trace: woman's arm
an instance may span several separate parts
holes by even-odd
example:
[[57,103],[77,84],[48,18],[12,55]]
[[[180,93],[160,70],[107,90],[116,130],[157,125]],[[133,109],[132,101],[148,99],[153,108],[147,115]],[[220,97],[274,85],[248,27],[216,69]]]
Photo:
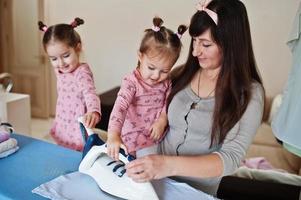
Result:
[[222,159],[224,168],[223,172],[223,176],[232,174],[239,166],[246,153],[247,150],[252,142],[257,130],[261,123],[262,119],[264,104],[264,93],[261,85],[257,83],[252,83],[252,95],[250,101],[246,110],[237,124],[230,130],[225,139],[220,149],[214,153],[219,155]]
[[127,173],[129,177],[138,182],[143,182],[148,181],[154,179],[158,179],[170,176],[187,176],[203,178],[212,177],[216,177],[221,175],[223,170],[222,161],[218,155],[213,153],[208,155],[200,156],[173,156],[155,155],[151,155],[140,158],[136,160],[132,161],[126,165]]

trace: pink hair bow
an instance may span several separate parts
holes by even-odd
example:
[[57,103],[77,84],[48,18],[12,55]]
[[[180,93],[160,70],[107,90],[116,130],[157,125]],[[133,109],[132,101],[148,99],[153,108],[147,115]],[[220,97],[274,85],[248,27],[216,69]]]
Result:
[[201,11],[205,11],[210,17],[214,22],[217,26],[218,22],[218,18],[217,13],[216,13],[213,11],[207,8],[207,6],[210,2],[210,0],[207,2],[206,0],[202,2],[201,1],[197,4],[196,9],[197,7],[197,10]]

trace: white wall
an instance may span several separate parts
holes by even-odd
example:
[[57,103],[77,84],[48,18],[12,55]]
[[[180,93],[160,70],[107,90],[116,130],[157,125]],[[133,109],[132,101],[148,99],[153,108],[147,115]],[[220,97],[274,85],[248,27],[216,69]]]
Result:
[[282,91],[288,77],[288,74],[291,67],[291,54],[290,50],[286,44],[289,35],[292,28],[294,18],[296,14],[300,1],[301,0],[242,0],[247,7],[251,29],[254,50],[257,63],[263,79],[267,95],[274,95]]
[[[94,73],[96,85],[98,92],[102,92],[120,84],[122,77],[126,74],[133,70],[137,62],[137,51],[144,29],[152,27],[152,18],[156,15],[162,17],[166,26],[171,29],[176,30],[180,23],[189,23],[190,18],[195,11],[196,0],[104,0],[91,0],[87,1],[79,0],[45,0],[46,18],[45,23],[51,25],[57,23],[67,23],[71,21],[77,16],[85,19],[85,24],[76,30],[81,34],[84,46],[84,55],[87,61],[90,65]],[[248,11],[252,34],[255,54],[258,66],[263,78],[267,93],[267,95],[274,95],[282,90],[286,80],[288,72],[290,68],[291,58],[290,52],[285,43],[286,43],[298,5],[301,0],[243,0],[246,6]],[[184,49],[178,63],[183,63],[186,59],[190,40],[187,32],[183,38]]]

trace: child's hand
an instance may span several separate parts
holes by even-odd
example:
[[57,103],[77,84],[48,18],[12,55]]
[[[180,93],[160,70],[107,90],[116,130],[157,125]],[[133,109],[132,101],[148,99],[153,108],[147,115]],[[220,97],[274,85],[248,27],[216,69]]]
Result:
[[97,123],[99,122],[100,118],[100,116],[98,112],[89,112],[87,113],[83,116],[84,120],[83,118],[84,123],[87,128],[94,128]]
[[127,152],[126,148],[122,142],[120,136],[120,134],[116,133],[108,133],[107,146],[107,154],[115,160],[119,160],[119,152],[120,148],[122,148],[124,149],[126,154],[127,154]]
[[161,126],[163,125],[158,121],[157,121],[151,126],[150,133],[150,137],[154,140],[156,141],[159,140],[164,132],[165,128],[165,126]]
[[158,119],[158,120],[154,122],[150,129],[150,137],[154,140],[156,141],[160,139],[164,132],[168,122],[167,123],[167,118],[166,114],[164,114],[162,113]]

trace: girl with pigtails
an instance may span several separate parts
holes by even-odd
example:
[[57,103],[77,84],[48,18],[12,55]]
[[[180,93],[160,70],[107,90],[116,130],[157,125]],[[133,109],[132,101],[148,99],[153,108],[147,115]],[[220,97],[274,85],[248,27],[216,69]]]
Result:
[[166,112],[166,102],[171,89],[171,82],[169,78],[169,74],[173,66],[176,62],[180,54],[182,44],[180,39],[182,35],[188,28],[184,25],[180,25],[176,33],[163,26],[163,20],[157,16],[153,20],[153,27],[150,29],[146,29],[139,48],[138,55],[138,64],[134,71],[123,78],[122,84],[110,116],[108,132],[107,149],[110,156],[118,161],[120,147],[124,148],[129,154],[138,157],[146,155],[158,153],[157,145],[163,136],[168,123]]
[[83,20],[79,18],[75,18],[73,22],[69,24],[58,24],[48,27],[40,21],[38,24],[40,30],[44,32],[43,39],[43,46],[46,53],[47,53],[56,75],[57,81],[57,94],[56,115],[50,131],[50,134],[56,142],[57,144],[76,150],[81,151],[83,150],[84,142],[77,119],[81,116],[84,116],[84,120],[85,126],[92,128],[99,122],[101,117],[100,100],[96,93],[92,72],[88,64],[80,62],[80,53],[82,49],[82,44],[80,36],[74,29],[78,26],[84,24]]

